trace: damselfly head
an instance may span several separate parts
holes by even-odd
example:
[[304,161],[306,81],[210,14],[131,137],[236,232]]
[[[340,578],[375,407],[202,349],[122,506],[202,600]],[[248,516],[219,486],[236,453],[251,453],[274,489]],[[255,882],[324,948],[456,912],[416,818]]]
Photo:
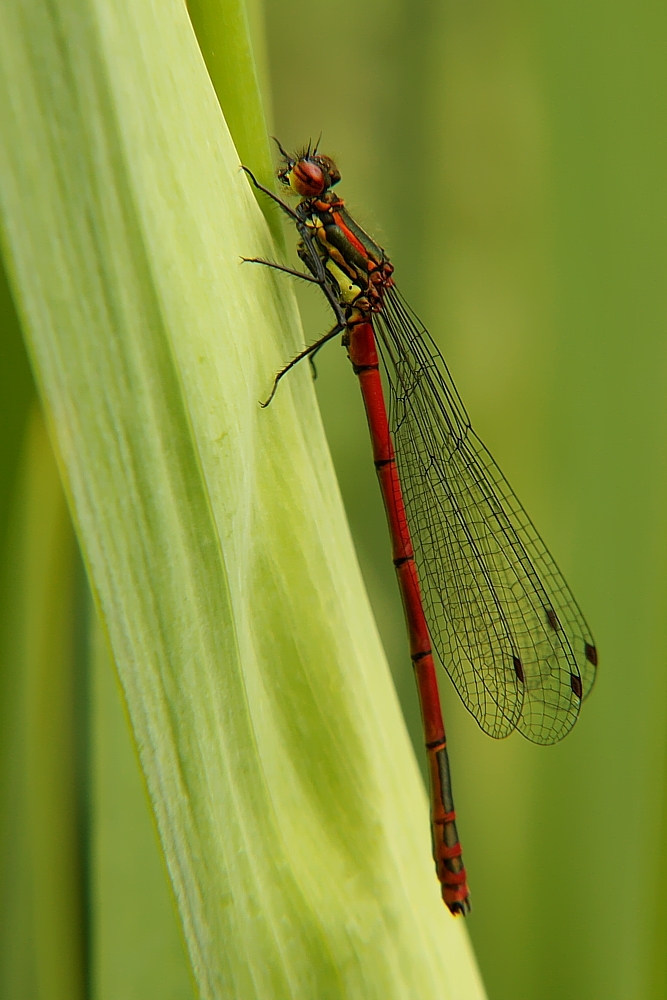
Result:
[[285,162],[277,174],[279,180],[285,187],[289,187],[292,193],[302,198],[310,198],[319,197],[340,181],[341,175],[333,160],[329,157],[317,152],[317,145],[312,151],[310,146],[291,157],[278,143],[279,148]]

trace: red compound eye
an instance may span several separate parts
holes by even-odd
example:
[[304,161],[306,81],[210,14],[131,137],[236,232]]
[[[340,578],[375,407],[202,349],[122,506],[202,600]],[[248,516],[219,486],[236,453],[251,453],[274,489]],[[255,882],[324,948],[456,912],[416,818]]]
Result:
[[320,195],[327,186],[327,179],[321,167],[311,160],[301,159],[295,165],[291,173],[290,183],[294,191],[302,197],[314,197]]

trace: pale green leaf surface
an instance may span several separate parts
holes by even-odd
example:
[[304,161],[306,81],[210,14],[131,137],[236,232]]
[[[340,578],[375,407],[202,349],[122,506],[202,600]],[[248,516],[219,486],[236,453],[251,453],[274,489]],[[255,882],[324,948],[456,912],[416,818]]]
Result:
[[462,922],[452,920],[440,901],[430,858],[425,800],[355,561],[307,370],[296,371],[267,412],[257,407],[277,366],[299,345],[299,326],[290,291],[274,274],[239,264],[239,256],[272,254],[267,228],[242,173],[181,2],[33,2],[7,8],[0,40],[0,179],[5,243],[30,347],[99,608],[119,671],[196,979],[203,997],[481,997],[482,992]]

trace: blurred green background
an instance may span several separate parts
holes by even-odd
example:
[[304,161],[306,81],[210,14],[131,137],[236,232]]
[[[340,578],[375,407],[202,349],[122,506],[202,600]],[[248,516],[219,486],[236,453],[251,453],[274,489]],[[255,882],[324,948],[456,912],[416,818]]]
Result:
[[[516,737],[496,744],[481,733],[442,679],[457,803],[474,907],[469,928],[491,1000],[663,1000],[667,993],[667,879],[665,767],[667,532],[666,408],[663,401],[667,370],[666,207],[667,11],[657,1],[636,3],[396,0],[308,0],[255,0],[250,12],[273,129],[289,149],[323,133],[322,149],[337,158],[344,177],[340,190],[353,212],[392,256],[401,289],[441,344],[476,427],[524,501],[580,600],[596,637],[601,659],[599,681],[573,733],[557,748],[540,749]],[[9,998],[94,995],[105,1000],[186,1000],[191,994],[160,864],[152,842],[119,703],[113,703],[108,667],[98,656],[95,677],[85,686],[88,726],[70,746],[65,737],[53,737],[67,760],[94,745],[91,769],[63,792],[78,802],[69,830],[60,831],[60,858],[93,874],[83,890],[89,919],[72,903],[67,916],[90,960],[73,953],[59,993],[54,990],[48,955],[38,961],[16,951],[15,935],[31,906],[4,873],[0,938],[0,994]],[[402,617],[356,381],[342,350],[333,345],[320,355],[317,388],[359,556],[419,759],[419,722]],[[21,587],[31,584],[16,574],[22,541],[11,512],[33,391],[9,292],[1,283],[2,348],[0,426],[0,541],[5,573],[4,632],[21,613]],[[45,458],[43,537],[54,538],[52,561],[74,565],[73,542],[64,524],[58,486]],[[81,584],[72,568],[69,628],[43,637],[45,645],[93,643]],[[314,339],[330,320],[315,291],[299,289],[307,335]],[[28,815],[50,775],[37,773],[27,761],[28,789],[19,806]],[[41,717],[29,718],[23,734],[5,726],[2,750],[11,757]],[[2,851],[17,852],[15,824],[4,822]],[[2,703],[28,696],[10,691],[13,675],[4,669]],[[44,432],[33,422],[30,439],[38,454]],[[34,907],[48,924],[49,900]],[[86,827],[94,837],[80,846]]]

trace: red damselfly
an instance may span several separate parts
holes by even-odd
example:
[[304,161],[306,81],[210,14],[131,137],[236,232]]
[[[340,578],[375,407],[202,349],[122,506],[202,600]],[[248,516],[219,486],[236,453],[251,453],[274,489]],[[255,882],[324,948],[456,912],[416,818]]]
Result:
[[[500,470],[474,431],[439,348],[398,292],[387,255],[351,217],[333,189],[341,177],[333,160],[310,147],[292,156],[278,144],[284,162],[277,175],[284,188],[301,199],[294,209],[265,187],[245,168],[255,186],[280,206],[296,226],[300,239],[297,250],[308,274],[256,258],[250,259],[319,285],[335,315],[335,326],[277,372],[267,406],[285,374],[339,333],[359,379],[371,436],[373,453],[389,525],[394,560],[403,601],[421,707],[430,778],[433,853],[444,902],[455,915],[469,910],[469,891],[456,824],[445,735],[433,655],[447,671],[468,710],[487,734],[500,739],[515,730],[537,744],[552,744],[563,738],[575,723],[581,704],[593,685],[598,658],[594,640],[578,606],[551,555]],[[390,402],[386,407],[381,368],[384,373]]]

